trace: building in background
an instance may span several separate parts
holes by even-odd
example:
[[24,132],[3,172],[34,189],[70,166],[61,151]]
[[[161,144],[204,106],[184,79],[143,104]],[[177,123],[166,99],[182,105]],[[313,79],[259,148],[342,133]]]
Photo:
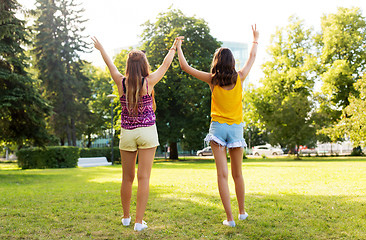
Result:
[[[232,52],[234,56],[236,65],[235,67],[237,71],[241,68],[243,67],[247,60],[249,55],[248,48],[248,44],[246,43],[237,42],[227,41],[223,41],[222,47],[224,47],[229,48]],[[247,88],[249,81],[249,76],[248,76],[245,81],[244,84],[244,88]]]

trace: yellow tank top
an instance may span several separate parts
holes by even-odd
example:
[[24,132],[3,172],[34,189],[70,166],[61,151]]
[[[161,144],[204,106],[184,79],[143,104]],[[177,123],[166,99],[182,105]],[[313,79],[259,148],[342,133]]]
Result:
[[242,113],[243,109],[242,96],[243,93],[242,86],[239,74],[238,75],[237,80],[234,88],[230,90],[226,90],[218,85],[214,86],[212,93],[211,106],[211,121],[216,121],[220,123],[234,124],[240,124],[243,118]]

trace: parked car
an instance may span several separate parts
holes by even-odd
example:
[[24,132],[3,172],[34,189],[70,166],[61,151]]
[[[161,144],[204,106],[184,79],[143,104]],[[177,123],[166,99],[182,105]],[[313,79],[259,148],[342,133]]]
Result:
[[201,150],[197,151],[197,156],[211,156],[213,155],[211,147],[207,147]]
[[316,149],[308,148],[302,148],[304,149],[299,149],[299,153],[302,154],[316,154],[317,152],[317,150]]
[[300,145],[298,148],[299,154],[316,154],[318,153],[317,149],[313,148],[310,148],[307,146]]
[[275,148],[269,145],[260,145],[258,146],[254,146],[252,151],[254,156],[269,155],[280,155],[284,154],[283,150],[279,148]]

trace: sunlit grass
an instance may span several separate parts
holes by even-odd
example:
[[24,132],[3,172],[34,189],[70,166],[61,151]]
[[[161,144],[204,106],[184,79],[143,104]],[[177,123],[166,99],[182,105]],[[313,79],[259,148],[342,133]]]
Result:
[[[257,159],[246,159],[243,164],[243,170],[246,186],[246,210],[250,216],[246,221],[238,222],[236,228],[227,228],[220,223],[226,217],[218,194],[215,165],[212,159],[186,159],[181,162],[157,161],[152,168],[150,195],[145,218],[149,226],[149,230],[139,233],[134,232],[132,227],[123,227],[120,222],[121,210],[119,191],[121,179],[121,166],[87,168],[31,170],[20,170],[12,163],[0,164],[0,239],[152,239],[366,239],[365,227],[366,223],[366,158],[304,158],[300,162],[285,158]],[[229,182],[232,196],[232,207],[235,218],[237,215],[237,207],[233,182],[231,178]],[[131,212],[134,218],[137,182],[134,182]]]

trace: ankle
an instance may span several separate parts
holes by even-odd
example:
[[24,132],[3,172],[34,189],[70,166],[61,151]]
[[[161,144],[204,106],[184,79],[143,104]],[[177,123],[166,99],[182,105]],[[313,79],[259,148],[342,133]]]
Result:
[[227,221],[234,221],[234,219],[233,215],[229,215],[229,217],[227,214]]

